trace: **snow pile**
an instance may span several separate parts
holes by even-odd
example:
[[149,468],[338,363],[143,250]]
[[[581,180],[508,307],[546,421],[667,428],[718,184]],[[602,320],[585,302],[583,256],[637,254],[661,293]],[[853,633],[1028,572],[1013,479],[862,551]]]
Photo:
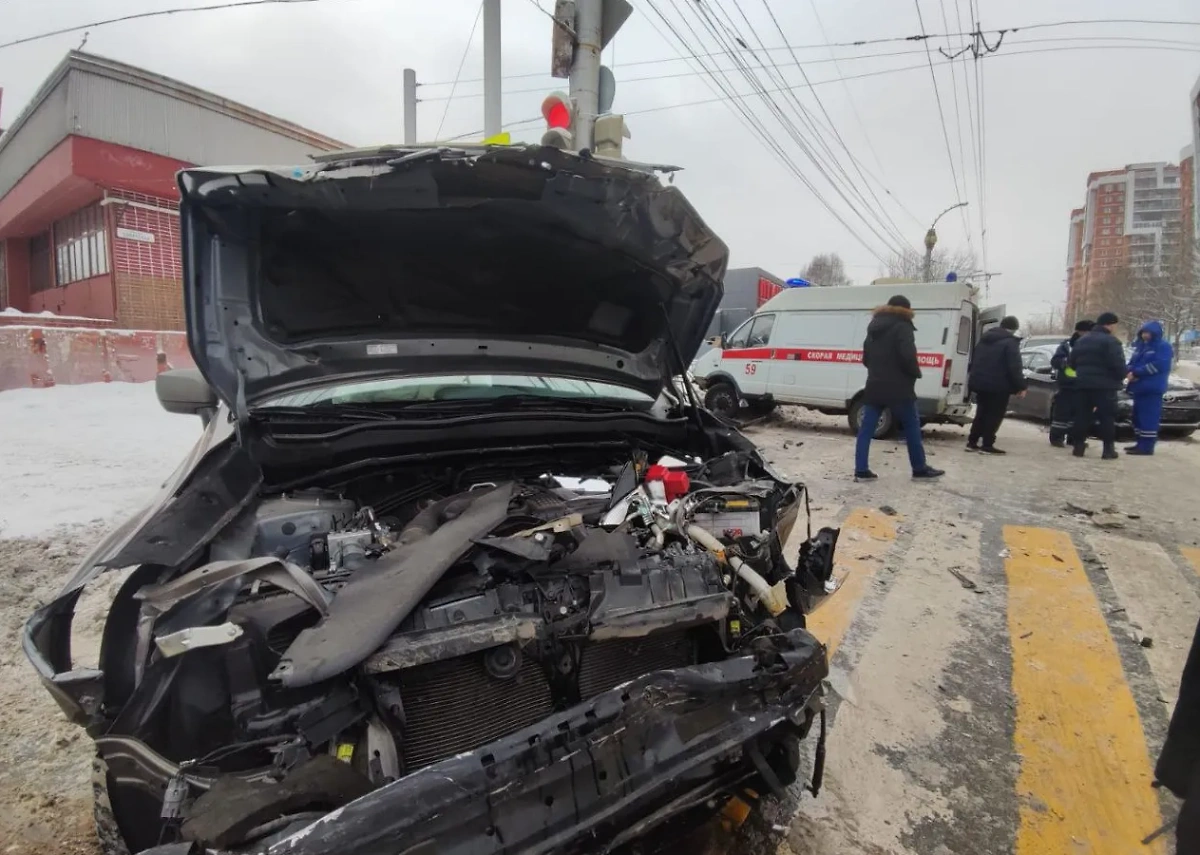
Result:
[[0,486],[0,537],[38,536],[61,526],[93,522],[117,523],[143,505],[171,473],[201,433],[199,418],[165,413],[157,402],[153,383],[110,383],[60,386],[43,389],[19,389],[0,392]]

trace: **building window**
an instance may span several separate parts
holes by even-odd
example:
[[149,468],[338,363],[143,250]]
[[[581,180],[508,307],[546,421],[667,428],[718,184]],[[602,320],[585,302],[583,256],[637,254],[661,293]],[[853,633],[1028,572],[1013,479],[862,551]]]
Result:
[[103,210],[98,203],[73,213],[54,224],[53,232],[55,241],[55,269],[57,285],[63,286],[109,272],[107,235]]
[[29,240],[30,267],[30,293],[37,293],[49,290],[54,287],[54,280],[51,265],[51,245],[49,232],[37,235]]

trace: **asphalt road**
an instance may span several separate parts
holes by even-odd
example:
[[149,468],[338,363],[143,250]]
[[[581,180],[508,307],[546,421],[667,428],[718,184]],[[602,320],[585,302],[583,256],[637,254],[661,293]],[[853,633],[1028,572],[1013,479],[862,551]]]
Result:
[[882,476],[874,485],[852,482],[852,438],[842,421],[790,413],[781,422],[748,430],[778,467],[811,485],[818,523],[842,526],[835,570],[841,587],[810,615],[809,626],[831,649],[830,729],[825,791],[815,800],[797,786],[783,799],[771,799],[735,840],[714,848],[743,853],[970,855],[1001,853],[1093,855],[1170,852],[1170,834],[1147,846],[1140,841],[1177,812],[1174,798],[1150,788],[1151,778],[1200,608],[1200,488],[1200,442],[1161,442],[1156,457],[1101,462],[1096,448],[1082,461],[1049,446],[1042,427],[1009,419],[997,443],[1011,452],[1004,458],[965,453],[965,431],[948,427],[926,432],[931,462],[949,473],[937,484],[911,482],[902,443],[876,443],[871,466]]

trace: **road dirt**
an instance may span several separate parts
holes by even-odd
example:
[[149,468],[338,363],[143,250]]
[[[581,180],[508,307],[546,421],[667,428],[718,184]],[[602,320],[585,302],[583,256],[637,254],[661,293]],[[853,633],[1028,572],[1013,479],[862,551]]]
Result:
[[[1013,852],[1020,804],[1013,784],[1020,760],[1013,748],[1014,708],[1010,693],[1012,651],[1005,622],[1006,593],[999,526],[1013,524],[1056,526],[1077,533],[1077,544],[1093,538],[1098,561],[1115,560],[1128,548],[1068,505],[1114,505],[1123,520],[1120,537],[1148,543],[1200,546],[1194,479],[1200,443],[1165,442],[1158,458],[1101,463],[1096,455],[1082,462],[1049,448],[1041,427],[1007,421],[1000,442],[1012,452],[1005,459],[963,454],[964,430],[934,427],[925,434],[931,463],[949,472],[937,485],[911,482],[903,443],[875,442],[871,465],[882,477],[874,484],[853,483],[852,438],[843,420],[789,412],[747,431],[779,469],[811,487],[815,525],[840,525],[854,509],[890,507],[894,537],[849,536],[838,546],[842,577],[860,573],[860,601],[832,659],[828,764],[824,791],[816,801],[797,783],[781,798],[768,799],[734,843],[725,841],[707,851],[745,855],[936,855]],[[20,648],[20,632],[30,612],[54,594],[103,529],[81,526],[42,540],[0,539],[0,757],[0,855],[97,855],[92,828],[89,742],[84,731],[68,723],[35,677]],[[1135,612],[1145,625],[1135,631],[1119,614],[1110,619],[1127,661],[1151,751],[1161,742],[1168,711],[1158,695],[1173,696],[1174,686],[1159,688],[1154,671],[1166,676],[1178,666],[1183,623],[1164,607],[1160,593],[1121,573],[1112,592],[1101,579],[1101,598],[1123,594],[1146,599]],[[77,660],[96,661],[104,609],[121,578],[112,573],[80,602],[73,641]],[[1128,635],[1138,631],[1161,638],[1163,647],[1144,652]]]

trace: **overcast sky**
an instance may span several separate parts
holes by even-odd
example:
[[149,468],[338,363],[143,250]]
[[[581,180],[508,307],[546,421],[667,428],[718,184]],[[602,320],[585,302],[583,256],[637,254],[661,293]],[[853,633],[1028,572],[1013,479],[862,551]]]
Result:
[[[859,166],[855,167],[832,133],[822,134],[869,205],[843,189],[861,212],[885,210],[911,247],[920,247],[928,221],[960,198],[969,201],[970,246],[983,261],[979,214],[987,211],[989,269],[1003,274],[992,280],[990,298],[1026,315],[1046,312],[1063,298],[1069,209],[1082,204],[1087,173],[1143,161],[1175,161],[1190,139],[1188,96],[1200,73],[1200,27],[1122,24],[1044,28],[1009,34],[996,54],[981,62],[985,94],[986,208],[981,207],[966,99],[971,70],[966,63],[948,64],[934,51],[937,78],[960,190],[955,191],[931,76],[918,42],[795,51],[815,88],[793,90],[802,106],[825,123],[822,106]],[[433,138],[445,113],[443,138],[482,128],[482,23],[468,44],[479,0],[321,0],[312,3],[195,13],[94,28],[85,50],[151,69],[360,146],[402,138],[402,68],[414,67],[420,80],[419,137]],[[614,112],[632,113],[626,157],[684,166],[677,182],[731,248],[733,266],[762,266],[781,277],[793,276],[817,253],[838,251],[857,284],[876,277],[888,248],[838,196],[758,97],[744,102],[867,246],[863,246],[713,93],[705,78],[677,59],[678,48],[653,9],[662,11],[700,54],[721,50],[697,17],[695,0],[633,0],[635,12],[604,55],[618,81]],[[920,32],[915,1],[899,0],[705,0],[728,29],[752,47],[803,46],[908,36]],[[545,12],[554,0],[503,0],[506,123],[537,116],[543,94],[566,84],[548,77],[551,23]],[[984,30],[1058,21],[1133,18],[1200,22],[1197,0],[976,0]],[[1,0],[0,42],[108,17],[187,5],[190,0]],[[80,45],[82,32],[0,50],[1,126],[9,125],[65,52]],[[919,0],[927,33],[968,31],[971,0]],[[782,50],[745,59],[775,89],[758,62],[769,54],[790,87],[804,84],[790,52]],[[968,247],[963,220],[956,211],[939,223],[941,246]],[[771,96],[793,122],[797,105],[789,94]],[[518,139],[536,140],[541,130],[527,125],[513,132]],[[738,92],[750,91],[746,80],[734,71],[728,77]],[[445,101],[466,51],[455,100]],[[890,69],[908,69],[840,82],[845,77]],[[725,56],[706,62],[734,68]]]

